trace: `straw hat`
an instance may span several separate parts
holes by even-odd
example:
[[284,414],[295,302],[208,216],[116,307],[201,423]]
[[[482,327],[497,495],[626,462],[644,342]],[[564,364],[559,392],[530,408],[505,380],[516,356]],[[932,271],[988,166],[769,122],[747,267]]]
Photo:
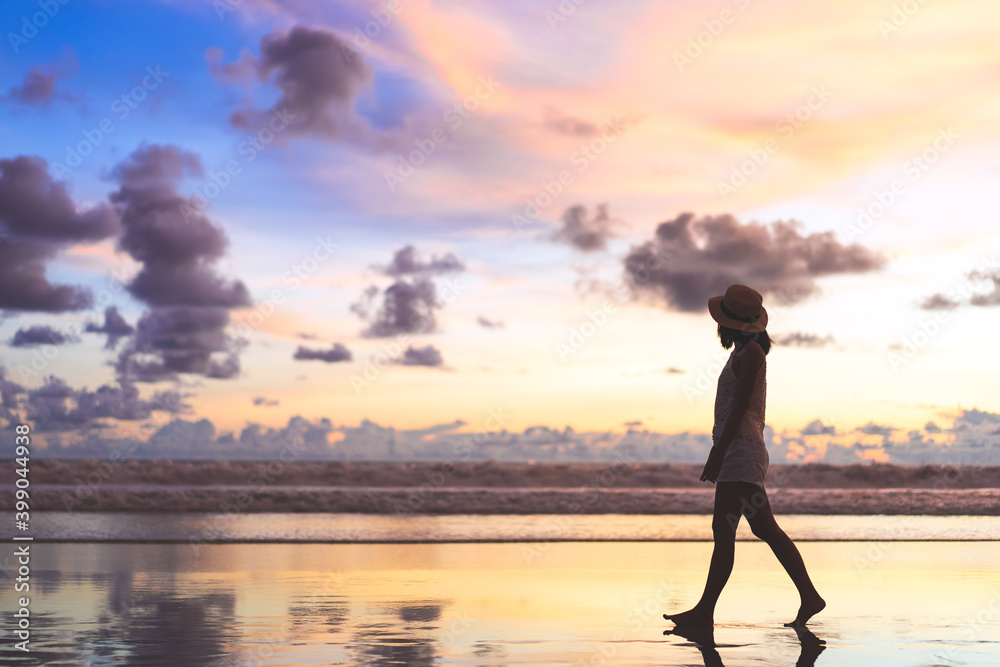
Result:
[[766,329],[768,318],[767,312],[762,305],[762,296],[756,291],[744,285],[734,284],[729,287],[724,295],[713,297],[708,300],[708,309],[714,320],[725,327],[748,332],[760,332]]

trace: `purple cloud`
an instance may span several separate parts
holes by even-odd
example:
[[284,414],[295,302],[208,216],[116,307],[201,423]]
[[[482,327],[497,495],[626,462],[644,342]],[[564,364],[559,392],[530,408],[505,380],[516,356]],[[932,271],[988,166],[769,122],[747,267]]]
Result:
[[658,225],[653,239],[631,249],[624,261],[625,276],[639,293],[651,296],[662,302],[670,309],[685,312],[703,312],[709,297],[724,293],[728,286],[735,283],[747,284],[763,294],[777,296],[786,306],[801,301],[816,291],[815,278],[835,274],[868,272],[881,269],[887,261],[884,257],[857,244],[841,245],[832,232],[801,234],[801,223],[793,221],[777,221],[768,226],[753,222],[742,224],[729,214],[698,218],[692,213],[683,213],[676,218]]
[[73,201],[64,184],[53,181],[49,175],[46,161],[38,157],[19,156],[11,159],[0,159],[0,308],[19,311],[65,312],[88,308],[92,303],[92,295],[86,288],[70,285],[54,285],[46,278],[46,264],[59,253],[76,244],[93,243],[115,235],[120,230],[120,219],[111,205],[103,204],[84,209]]
[[125,380],[151,382],[176,378],[179,372],[220,379],[236,377],[240,370],[238,353],[247,343],[233,340],[224,333],[230,319],[230,310],[251,305],[250,293],[241,281],[224,279],[216,273],[213,265],[224,253],[228,242],[224,232],[195,207],[192,199],[181,196],[177,191],[178,182],[186,175],[201,175],[202,169],[197,155],[172,146],[143,145],[113,170],[121,188],[110,197],[120,207],[124,231],[117,242],[120,248],[142,263],[142,268],[127,286],[128,292],[151,307],[141,317],[129,345],[120,353],[116,368]]
[[352,360],[352,353],[342,343],[335,343],[331,349],[326,350],[305,348],[304,346],[299,346],[294,354],[293,358],[297,360],[317,360],[332,363]]

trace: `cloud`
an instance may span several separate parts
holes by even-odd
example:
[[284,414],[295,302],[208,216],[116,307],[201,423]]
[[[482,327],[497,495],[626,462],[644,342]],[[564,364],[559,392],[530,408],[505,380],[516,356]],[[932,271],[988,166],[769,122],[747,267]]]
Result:
[[299,346],[294,354],[293,358],[297,360],[317,360],[332,363],[352,360],[352,353],[341,343],[335,343],[330,350],[311,349],[303,346]]
[[429,261],[423,262],[416,257],[416,251],[413,245],[408,245],[395,252],[393,259],[387,266],[373,265],[373,267],[388,276],[397,277],[406,275],[427,274],[434,275],[443,273],[464,271],[466,267],[461,261],[450,252],[441,257],[434,256]]
[[0,159],[0,308],[21,311],[64,312],[89,308],[93,297],[88,289],[71,285],[54,285],[46,278],[46,264],[59,253],[76,244],[93,243],[117,234],[120,228],[120,220],[114,209],[105,203],[84,209],[73,201],[64,184],[55,182],[50,178],[46,161],[37,157],[20,156],[10,159]]
[[809,423],[806,427],[801,430],[801,435],[836,435],[835,425],[827,426],[817,419]]
[[257,406],[261,406],[270,407],[279,405],[279,401],[276,399],[271,399],[264,396],[257,396],[252,399],[253,405]]
[[793,332],[788,334],[780,334],[771,336],[772,341],[780,345],[811,348],[819,348],[833,343],[834,339],[832,335],[821,337],[816,334],[797,332]]
[[161,146],[144,144],[113,170],[121,188],[110,197],[121,208],[123,232],[117,246],[142,264],[142,268],[126,287],[132,295],[150,306],[137,323],[134,336],[120,354],[115,368],[125,380],[149,382],[176,378],[179,372],[221,379],[236,377],[240,370],[238,354],[246,342],[232,341],[225,333],[232,309],[251,305],[250,293],[241,281],[224,279],[216,274],[213,264],[224,254],[228,242],[224,232],[195,207],[192,200],[177,193],[177,184],[186,175],[201,175],[202,169],[198,156],[171,145]]
[[940,293],[926,297],[921,304],[919,308],[926,310],[953,310],[959,306],[960,302],[950,298]]
[[575,137],[590,137],[595,135],[599,128],[594,124],[563,113],[553,108],[547,108],[543,126],[554,133],[567,135]]
[[368,337],[388,337],[403,333],[423,333],[435,331],[437,325],[434,311],[440,309],[443,305],[436,297],[435,285],[425,277],[409,282],[400,279],[384,290],[382,304],[375,313],[371,313],[371,306],[375,296],[379,294],[378,288],[372,285],[363,295],[362,300],[352,305],[350,309],[370,324],[362,331],[362,335]]
[[606,249],[608,240],[614,236],[612,228],[620,223],[610,218],[607,209],[607,204],[599,204],[595,216],[588,219],[586,208],[582,205],[575,205],[565,210],[562,217],[562,226],[557,229],[545,238],[550,241],[567,244],[581,251],[588,252]]
[[994,283],[992,291],[985,294],[975,294],[971,296],[969,302],[971,305],[987,307],[1000,305],[1000,268],[989,270],[975,270],[968,275],[969,279],[975,281],[986,281]]
[[928,421],[924,426],[924,430],[928,433],[941,433],[941,428],[937,424],[932,421]]
[[79,339],[69,334],[65,334],[46,325],[37,325],[24,329],[19,329],[8,344],[13,347],[28,347],[48,344],[53,345],[59,345],[69,343],[78,342]]
[[482,327],[491,329],[498,328],[502,328],[505,326],[503,321],[497,320],[491,320],[485,316],[481,315],[477,317],[476,322]]
[[991,290],[985,293],[970,293],[971,285],[965,284],[955,289],[948,295],[937,293],[924,298],[920,305],[921,310],[953,310],[964,304],[960,297],[967,297],[966,304],[981,307],[990,307],[1000,305],[1000,266],[986,269],[977,269],[966,274],[968,283],[991,283]]
[[9,427],[22,421],[20,413],[21,403],[20,397],[27,394],[27,389],[21,385],[6,378],[7,371],[5,366],[0,365],[0,419],[3,419],[3,427]]
[[241,50],[239,60],[232,63],[222,63],[224,55],[222,49],[215,47],[209,47],[204,54],[204,60],[208,64],[211,75],[217,80],[229,83],[236,83],[250,88],[257,75],[256,59],[249,50],[245,48]]
[[443,365],[443,359],[441,353],[431,344],[421,348],[416,348],[410,345],[404,352],[403,357],[396,359],[397,364],[405,365],[437,367]]
[[682,374],[686,373],[686,371],[677,367],[671,366],[664,371],[669,374]]
[[870,421],[863,426],[857,428],[856,431],[869,435],[891,436],[896,429],[893,427],[879,425]]
[[126,337],[134,333],[135,329],[132,325],[128,324],[125,319],[121,316],[115,306],[108,306],[105,310],[105,319],[103,325],[97,325],[93,323],[88,323],[85,328],[85,332],[96,333],[103,333],[107,335],[107,340],[105,346],[106,349],[113,349],[121,338]]
[[179,413],[190,409],[179,393],[172,391],[157,392],[151,400],[142,399],[135,385],[124,383],[117,387],[105,385],[92,392],[85,389],[75,390],[60,378],[49,376],[41,387],[27,392],[27,414],[36,431],[56,432],[86,428],[100,428],[108,425],[97,420],[109,418],[134,421],[148,418],[155,411]]
[[71,51],[66,50],[66,64],[54,64],[33,67],[27,73],[21,85],[10,88],[5,96],[0,95],[0,103],[8,101],[25,106],[46,107],[57,97],[72,99],[68,94],[58,94],[56,88],[58,82],[76,73],[78,66],[75,56]]
[[353,49],[330,31],[295,25],[290,31],[276,31],[261,38],[259,58],[254,59],[244,54],[239,62],[227,65],[221,64],[221,55],[216,49],[207,51],[205,56],[214,75],[233,81],[246,81],[252,70],[260,81],[272,81],[280,92],[280,97],[270,110],[245,108],[234,111],[229,119],[236,128],[253,131],[264,126],[273,114],[281,113],[294,119],[287,131],[294,134],[310,134],[330,138],[342,136],[357,122],[352,107],[362,88],[373,81],[373,71],[361,58],[345,57]]
[[[465,265],[451,253],[425,261],[418,260],[412,246],[407,246],[394,253],[392,262],[384,266],[372,265],[384,274],[399,278],[383,291],[376,285],[370,285],[349,309],[369,325],[361,334],[366,337],[387,337],[405,333],[427,333],[435,331],[437,326],[435,312],[443,307],[444,302],[438,299],[436,285],[430,278],[431,275],[464,271]],[[456,282],[447,286],[454,292],[458,289]],[[382,303],[375,309],[375,301],[381,295]],[[401,276],[413,276],[409,280]]]
[[636,292],[650,295],[663,302],[670,309],[685,312],[704,312],[708,298],[721,294],[733,283],[747,284],[763,294],[776,296],[789,305],[800,301],[817,291],[815,279],[832,274],[869,272],[882,268],[886,261],[884,257],[857,244],[841,245],[832,232],[802,234],[797,221],[777,221],[768,226],[753,222],[741,224],[730,214],[698,218],[692,213],[684,213],[659,225],[652,240],[631,248],[624,261],[625,276],[635,285]]

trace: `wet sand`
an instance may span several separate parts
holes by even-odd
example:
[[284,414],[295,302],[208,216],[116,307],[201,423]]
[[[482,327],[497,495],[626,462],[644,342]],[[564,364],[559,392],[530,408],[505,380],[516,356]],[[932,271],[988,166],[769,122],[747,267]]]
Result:
[[799,546],[815,583],[830,605],[809,626],[825,647],[815,660],[820,644],[781,625],[794,616],[798,597],[770,550],[761,542],[738,542],[736,567],[717,609],[713,648],[662,632],[673,627],[661,613],[689,608],[702,590],[711,543],[524,543],[500,544],[195,545],[191,544],[34,544],[32,559],[32,661],[4,650],[6,664],[33,664],[256,665],[453,664],[476,665],[795,665],[878,667],[933,665],[992,665],[1000,661],[1000,542],[895,542],[878,546],[861,542],[808,542]]

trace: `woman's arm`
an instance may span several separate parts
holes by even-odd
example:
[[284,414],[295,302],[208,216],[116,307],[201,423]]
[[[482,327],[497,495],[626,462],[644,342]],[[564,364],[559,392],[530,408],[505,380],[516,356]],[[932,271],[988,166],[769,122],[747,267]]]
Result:
[[748,408],[750,399],[755,385],[757,376],[764,362],[764,353],[761,347],[756,343],[749,343],[744,347],[739,372],[734,369],[737,379],[736,393],[730,415],[718,439],[712,448],[701,477],[701,481],[708,481],[715,482],[721,468],[725,454],[736,434]]

